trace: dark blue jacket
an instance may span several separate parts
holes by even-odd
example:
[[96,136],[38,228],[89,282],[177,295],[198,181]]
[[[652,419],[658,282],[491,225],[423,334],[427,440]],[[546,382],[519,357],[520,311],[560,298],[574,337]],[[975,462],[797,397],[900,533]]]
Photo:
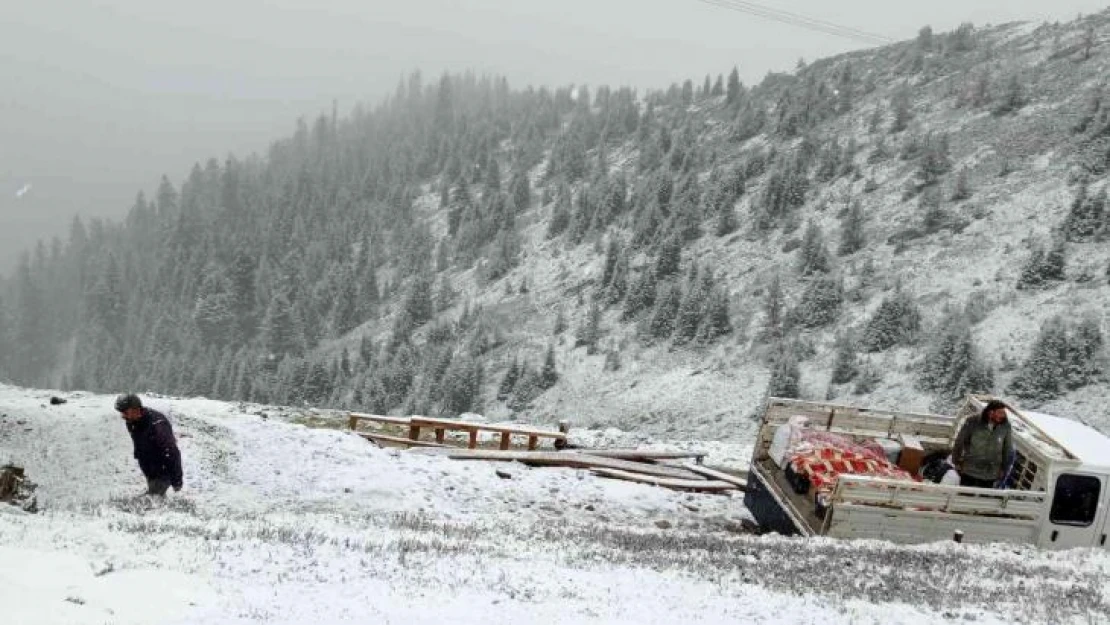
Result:
[[125,422],[134,443],[134,456],[138,461],[141,470],[148,479],[165,479],[176,489],[181,488],[183,479],[180,453],[169,420],[160,412],[143,407],[141,418],[133,422]]

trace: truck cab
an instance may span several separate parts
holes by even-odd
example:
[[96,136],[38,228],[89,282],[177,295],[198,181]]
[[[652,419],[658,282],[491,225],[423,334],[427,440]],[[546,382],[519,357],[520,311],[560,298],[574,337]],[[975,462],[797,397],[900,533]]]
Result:
[[1049,499],[1049,508],[1038,539],[1038,546],[1060,549],[1091,546],[1107,548],[1107,535],[1110,530],[1110,438],[1088,426],[1078,422],[1042,413],[1023,411],[1022,415],[1025,421],[1037,431],[1042,442],[1055,442],[1060,452],[1052,459],[1043,483]]

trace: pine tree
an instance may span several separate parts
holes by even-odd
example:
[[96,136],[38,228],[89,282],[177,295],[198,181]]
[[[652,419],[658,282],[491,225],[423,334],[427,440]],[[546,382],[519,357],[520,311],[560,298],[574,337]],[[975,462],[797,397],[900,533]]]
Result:
[[589,308],[584,323],[579,328],[577,332],[575,344],[576,347],[587,346],[587,354],[594,354],[601,336],[600,322],[601,312],[600,308],[596,303],[592,303]]
[[1107,212],[1107,193],[1105,188],[1092,197],[1089,193],[1086,181],[1081,185],[1066,217],[1063,227],[1066,240],[1070,242],[1086,242],[1096,240],[1105,235],[1110,216]]
[[526,366],[522,368],[519,380],[514,388],[513,394],[507,405],[511,410],[518,411],[522,411],[528,409],[534,400],[542,394],[543,390],[540,385],[539,380],[539,375],[536,371]]
[[783,337],[784,323],[784,300],[780,277],[776,273],[769,284],[764,302],[764,311],[765,315],[764,328],[765,335],[771,339],[778,340]]
[[696,338],[702,344],[710,343],[721,337],[731,334],[733,330],[730,316],[728,296],[721,288],[715,288],[710,291],[703,320],[698,330]]
[[1020,368],[1010,386],[1010,391],[1019,397],[1026,399],[1045,400],[1057,397],[1066,389],[1066,365],[1068,358],[1068,339],[1066,322],[1060,317],[1054,317],[1044,323],[1026,361]]
[[830,261],[822,230],[816,223],[810,221],[807,226],[799,252],[798,269],[800,275],[805,276],[828,273],[830,269]]
[[831,384],[845,384],[855,378],[859,371],[855,342],[849,333],[841,333],[837,338],[834,350],[834,359],[831,377]]
[[676,313],[672,338],[675,345],[682,345],[694,340],[705,316],[708,297],[708,293],[694,280],[689,280],[686,285],[685,291]]
[[920,311],[914,302],[903,292],[899,289],[885,299],[865,326],[860,342],[861,347],[869,352],[883,351],[900,344],[912,344],[920,333],[922,320]]
[[835,321],[839,316],[844,297],[843,292],[843,285],[839,279],[829,276],[823,276],[810,282],[797,305],[790,313],[788,321],[791,326],[799,326],[805,328],[815,328],[825,326]]
[[951,159],[949,155],[949,140],[947,134],[930,132],[926,135],[922,149],[922,157],[918,173],[918,187],[923,188],[937,184],[943,175],[949,172],[951,168]]
[[857,200],[851,203],[841,222],[841,238],[837,253],[841,256],[850,255],[862,249],[865,245],[864,224],[864,217],[861,203]]
[[304,379],[303,386],[303,399],[311,404],[317,404],[327,399],[331,393],[330,383],[331,379],[323,363],[316,361],[311,364]]
[[549,221],[546,236],[549,239],[559,236],[567,230],[570,224],[571,216],[569,194],[569,190],[565,193],[559,193]]
[[1017,74],[1010,75],[998,104],[993,111],[994,116],[1004,116],[1015,112],[1024,107],[1026,103],[1026,96],[1023,87]]
[[515,355],[513,360],[502,379],[499,385],[496,398],[500,401],[506,401],[511,397],[514,388],[520,377],[521,369],[517,358]]
[[540,371],[538,381],[541,389],[547,390],[554,387],[559,378],[559,374],[556,368],[554,345],[549,345],[545,355],[544,361]]
[[715,213],[715,234],[719,237],[723,237],[728,235],[737,230],[739,225],[732,202],[722,200],[717,202]]
[[722,75],[718,74],[713,86],[711,94],[713,97],[724,95],[724,84]]
[[969,199],[972,195],[972,191],[970,183],[970,174],[967,168],[963,167],[957,173],[951,197],[951,201],[958,202]]
[[740,100],[742,86],[739,77],[738,68],[734,66],[728,77],[726,103],[731,106],[737,105]]
[[1053,283],[1066,280],[1065,269],[1066,265],[1065,250],[1063,241],[1056,241],[1050,251],[1046,252],[1039,247],[1035,246],[1020,273],[1016,288],[1022,290],[1045,288]]
[[338,289],[331,313],[331,326],[336,337],[345,335],[359,325],[358,308],[358,285],[350,275],[345,272]]
[[567,323],[563,309],[560,307],[555,319],[552,332],[553,336],[559,336],[568,328]]
[[906,130],[912,117],[909,91],[907,87],[901,87],[895,94],[892,100],[893,120],[891,130],[892,135]]
[[661,245],[658,251],[655,264],[655,278],[658,280],[664,280],[678,273],[681,260],[681,251],[682,247],[681,242],[678,237],[673,236],[666,239]]
[[1102,354],[1104,343],[1104,339],[1099,321],[1091,316],[1083,319],[1073,326],[1069,333],[1068,348],[1065,370],[1065,379],[1067,388],[1074,389],[1082,387],[1097,381],[1103,374]]
[[359,351],[359,357],[362,364],[369,365],[374,361],[375,351],[371,338],[364,334],[360,340]]
[[919,49],[926,52],[932,51],[934,44],[934,35],[932,27],[927,25],[927,26],[921,28],[919,31],[916,43]]
[[645,268],[632,287],[626,299],[622,314],[622,318],[627,321],[633,319],[643,311],[651,309],[655,303],[657,288],[656,274],[651,268]]
[[279,358],[288,354],[296,355],[302,352],[301,334],[288,299],[285,293],[278,291],[273,297],[268,307],[262,326],[263,345],[267,353]]
[[661,293],[658,297],[647,327],[647,333],[649,337],[659,339],[668,338],[675,330],[675,321],[681,302],[681,289],[677,285],[669,284],[661,288]]
[[449,415],[456,415],[469,412],[479,405],[483,373],[482,367],[479,361],[464,353],[460,353],[453,358],[443,377],[443,411]]
[[233,343],[232,337],[236,328],[233,286],[222,267],[210,264],[198,293],[196,305],[193,311],[193,318],[205,344],[223,347]]
[[603,265],[601,284],[602,288],[607,287],[612,283],[619,259],[622,254],[621,247],[616,237],[610,237],[606,250],[606,254]]
[[778,348],[778,353],[773,363],[766,393],[768,397],[774,397],[786,399],[800,399],[800,383],[801,375],[797,360],[793,353],[793,349],[780,344]]
[[945,228],[950,222],[949,215],[942,205],[940,189],[934,186],[926,187],[919,200],[919,209],[921,213],[922,231],[926,234],[933,234]]
[[431,282],[427,275],[418,274],[414,279],[402,304],[400,317],[406,325],[408,330],[417,328],[431,320],[433,313]]
[[240,250],[236,254],[228,270],[228,276],[231,282],[232,304],[232,310],[237,325],[236,337],[244,343],[251,341],[257,332],[258,320],[256,301],[257,292],[256,281],[256,268],[254,260],[247,252]]
[[856,382],[853,389],[853,393],[857,395],[862,395],[874,392],[882,381],[882,376],[878,369],[870,365],[866,365],[861,369],[856,378]]
[[988,393],[993,390],[994,382],[993,369],[982,360],[973,342],[969,326],[965,319],[953,318],[942,324],[942,329],[927,350],[919,378],[919,384],[926,390],[931,391],[945,398],[958,398],[970,393]]

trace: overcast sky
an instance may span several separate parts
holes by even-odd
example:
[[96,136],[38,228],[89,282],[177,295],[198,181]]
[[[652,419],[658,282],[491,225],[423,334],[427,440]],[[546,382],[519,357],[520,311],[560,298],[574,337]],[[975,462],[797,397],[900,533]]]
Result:
[[[194,162],[264,150],[271,140],[290,133],[297,117],[330,110],[334,98],[343,113],[359,101],[374,102],[394,89],[399,77],[419,68],[429,80],[445,71],[471,70],[508,76],[512,85],[604,84],[654,88],[739,67],[745,83],[757,82],[769,70],[791,70],[799,57],[809,60],[860,47],[864,44],[773,22],[693,0],[192,0],[183,3],[143,0],[16,0],[5,5],[0,25],[0,269],[6,272],[20,250],[39,237],[65,233],[73,215],[118,217],[127,211],[138,189],[151,193],[163,172],[177,185]],[[758,0],[765,4],[898,39],[910,38],[926,23],[943,32],[966,20],[981,25],[1019,20],[1066,20],[1104,8],[1107,0],[838,0]]]

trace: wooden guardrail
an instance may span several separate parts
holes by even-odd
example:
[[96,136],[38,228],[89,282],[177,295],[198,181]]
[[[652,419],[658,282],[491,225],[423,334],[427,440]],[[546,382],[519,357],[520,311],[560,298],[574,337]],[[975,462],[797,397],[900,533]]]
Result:
[[[350,413],[348,420],[349,429],[368,439],[408,444],[416,446],[445,446],[446,431],[463,432],[468,434],[468,448],[473,449],[477,448],[479,431],[500,434],[499,449],[504,450],[509,449],[513,435],[527,437],[527,448],[532,451],[538,448],[540,440],[551,440],[557,450],[566,447],[569,426],[564,422],[560,422],[559,430],[555,431],[521,425],[490,424],[450,419],[441,419],[418,416],[408,417],[397,417],[356,413]],[[408,438],[358,431],[358,423],[365,421],[404,428],[408,429]],[[420,440],[421,431],[425,429],[430,429],[434,432],[435,443]]]

